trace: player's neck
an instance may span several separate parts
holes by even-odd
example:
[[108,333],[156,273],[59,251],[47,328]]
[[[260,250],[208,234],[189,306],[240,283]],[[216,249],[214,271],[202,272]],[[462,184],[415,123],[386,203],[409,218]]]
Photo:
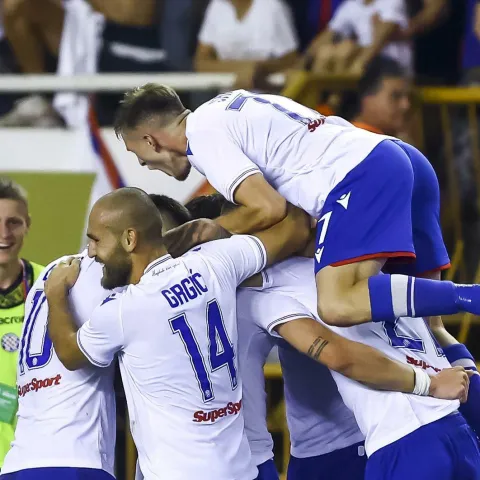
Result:
[[22,269],[22,265],[20,259],[15,259],[8,263],[4,264],[0,264],[0,289],[5,290],[11,287],[17,279],[20,274]]
[[129,283],[132,284],[137,284],[140,280],[143,275],[146,268],[154,261],[159,258],[168,254],[166,249],[162,244],[161,246],[155,247],[144,252],[137,254],[132,266],[132,270]]
[[230,0],[233,5],[236,11],[238,20],[242,20],[243,18],[248,12],[253,2],[253,0]]

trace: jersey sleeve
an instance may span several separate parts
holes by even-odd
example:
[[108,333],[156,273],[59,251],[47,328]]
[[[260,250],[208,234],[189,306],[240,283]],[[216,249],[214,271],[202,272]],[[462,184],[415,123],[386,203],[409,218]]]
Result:
[[280,0],[275,2],[275,14],[272,20],[275,25],[275,45],[273,53],[277,57],[281,57],[297,50],[298,48],[298,42],[294,27],[292,15],[289,7]]
[[353,8],[355,7],[351,1],[347,1],[341,4],[328,24],[328,28],[334,32],[340,35],[347,37],[353,35],[353,25],[354,19],[351,13]]
[[215,273],[227,284],[231,284],[233,280],[237,286],[241,284],[246,279],[259,272],[265,267],[267,260],[267,256],[265,248],[263,244],[257,237],[245,235],[235,235],[228,239],[219,240],[202,245],[201,250],[207,259],[212,262]]
[[124,344],[124,335],[121,316],[121,300],[118,294],[112,294],[103,301],[102,304],[95,309],[90,318],[77,332],[77,342],[80,349],[87,359],[94,365],[100,367],[106,367],[110,365],[114,358],[116,353],[121,350]]
[[213,128],[197,131],[189,136],[189,147],[191,155],[189,158],[194,167],[204,174],[211,185],[229,201],[234,202],[234,193],[238,186],[249,176],[257,173],[261,173],[257,165],[252,162],[243,152],[234,139],[230,137],[218,129]]
[[267,331],[273,336],[280,337],[273,329],[277,326],[297,319],[306,318],[310,318],[315,319],[315,316],[310,312],[308,308],[294,298],[284,293],[270,290],[260,290],[249,288],[240,288],[237,297],[239,302],[243,302],[242,311],[248,310],[250,316],[259,327]]

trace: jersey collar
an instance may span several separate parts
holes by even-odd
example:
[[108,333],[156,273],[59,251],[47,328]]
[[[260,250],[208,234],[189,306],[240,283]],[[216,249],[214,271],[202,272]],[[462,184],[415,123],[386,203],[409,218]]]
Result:
[[172,259],[171,254],[167,254],[155,260],[148,265],[144,271],[144,275],[148,273],[153,269],[166,262]]

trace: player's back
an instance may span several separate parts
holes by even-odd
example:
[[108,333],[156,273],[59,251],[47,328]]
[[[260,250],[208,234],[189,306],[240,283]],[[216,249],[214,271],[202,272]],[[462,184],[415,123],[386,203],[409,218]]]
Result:
[[[375,451],[399,439],[423,425],[430,423],[456,411],[459,405],[459,401],[451,401],[394,392],[379,391],[368,388],[335,372],[331,372],[344,402],[351,409],[362,432],[366,436],[365,447],[369,456]],[[390,357],[402,362],[425,369],[432,374],[450,366],[440,349],[436,344],[430,331],[422,318],[401,318],[394,324],[369,322],[365,324],[346,328],[329,327],[337,333],[352,340],[367,344],[381,351]],[[300,302],[307,306],[314,316],[316,315],[317,297],[314,275],[311,265],[312,259],[291,259],[289,268],[273,270],[269,268],[269,277],[272,284],[284,285],[283,289],[286,294],[295,296]],[[299,280],[310,278],[310,285]]]
[[[44,285],[48,275],[60,259],[49,265],[32,287],[26,302],[25,320],[20,348],[17,378],[19,400],[18,421],[12,448],[7,455],[2,474],[30,468],[55,467],[72,467],[100,469],[113,475],[116,417],[112,368],[97,369],[90,366],[74,371],[68,371],[57,357],[47,331],[48,307],[44,291]],[[78,280],[70,292],[70,301],[79,326],[85,322],[98,304],[111,293],[101,287],[102,267],[92,259],[82,258]]]
[[[291,297],[304,304],[305,291],[309,291],[312,277],[311,259],[295,257],[279,263],[263,271],[263,288],[243,288],[238,291],[237,300],[241,371],[243,379],[245,418],[246,429],[252,452],[258,464],[271,457],[273,442],[267,428],[266,419],[265,390],[263,374],[263,364],[274,342],[278,344],[285,389],[287,420],[290,433],[291,453],[298,458],[318,456],[361,442],[364,438],[358,427],[351,411],[345,406],[330,372],[326,367],[302,354],[281,339],[276,339],[266,331],[285,321],[312,315],[302,314],[286,300]],[[285,297],[285,307],[280,307],[281,299]],[[298,274],[295,265],[303,265]],[[304,275],[304,268],[308,268],[308,276]]]
[[[129,287],[118,303],[125,341],[119,360],[130,413],[132,433],[138,449],[141,468],[146,480],[163,478],[176,479],[195,478],[199,480],[251,480],[257,476],[244,431],[241,382],[238,373],[237,358],[236,290],[238,283],[262,268],[264,251],[259,249],[247,269],[242,268],[242,251],[236,255],[235,245],[253,250],[259,248],[251,237],[239,237],[203,245],[177,259],[165,255],[147,268],[139,284]],[[223,251],[224,242],[231,242],[232,247]]]
[[[327,194],[357,165],[386,137],[367,132],[338,117],[326,117],[288,98],[275,95],[254,94],[242,89],[217,96],[188,116],[186,133],[189,143],[189,158],[192,164],[209,179],[210,183],[230,201],[237,185],[251,173],[252,166],[257,166],[268,182],[278,190],[289,202],[302,208],[315,217],[319,215]],[[235,148],[239,149],[254,165],[249,165],[242,161]],[[212,149],[212,145],[216,145],[217,149]]]

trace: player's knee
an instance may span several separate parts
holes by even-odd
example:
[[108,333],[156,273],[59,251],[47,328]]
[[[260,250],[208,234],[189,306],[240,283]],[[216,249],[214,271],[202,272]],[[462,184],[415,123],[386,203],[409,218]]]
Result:
[[322,321],[328,325],[341,327],[349,325],[349,322],[351,314],[349,307],[341,298],[324,298],[318,298],[317,305],[318,314]]

